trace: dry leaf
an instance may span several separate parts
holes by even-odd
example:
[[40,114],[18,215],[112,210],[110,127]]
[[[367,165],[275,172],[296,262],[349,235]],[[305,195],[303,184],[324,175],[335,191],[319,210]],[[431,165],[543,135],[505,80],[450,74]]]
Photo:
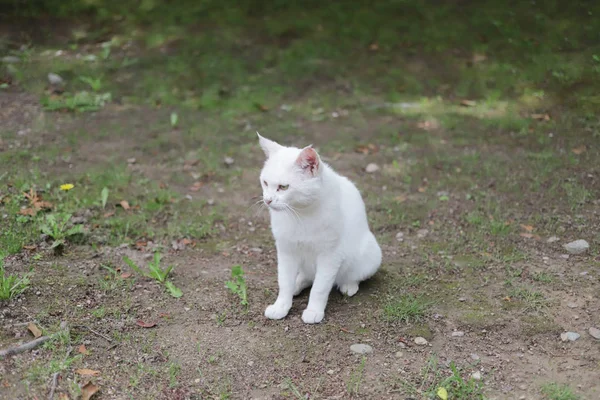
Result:
[[23,209],[22,209],[18,212],[20,215],[33,216],[37,215],[38,210],[37,210],[33,208],[25,208]]
[[418,190],[418,192],[423,193],[427,190],[426,187],[419,187]]
[[135,323],[139,326],[145,328],[151,328],[157,325],[155,324],[157,323],[147,323],[141,320],[139,320]]
[[462,100],[460,103],[460,105],[467,107],[473,107],[477,105],[476,101],[470,100]]
[[119,202],[119,205],[125,210],[129,210],[131,208],[128,202],[129,201],[123,200]]
[[533,238],[534,236],[533,234],[529,233],[520,233],[520,236],[526,238]]
[[59,400],[70,400],[69,396],[68,395],[64,393],[60,393],[59,396]]
[[89,355],[90,353],[87,349],[85,345],[83,344],[78,347],[78,352],[85,355]]
[[402,203],[406,201],[407,200],[407,196],[405,195],[400,195],[398,196],[397,196],[393,199],[398,203]]
[[485,61],[487,58],[487,56],[483,54],[479,53],[475,53],[472,58],[472,61],[474,64]]
[[502,299],[505,301],[511,301],[511,298],[508,296],[507,296]]
[[520,225],[525,231],[530,232],[532,232],[534,229],[534,227],[530,225],[526,225],[522,224]]
[[260,111],[265,112],[266,112],[270,109],[268,107],[262,104],[256,103],[255,102],[256,109],[257,107]]
[[533,119],[538,120],[549,121],[550,119],[550,118],[549,114],[545,113],[547,114],[532,114],[529,116]]
[[123,279],[126,279],[132,277],[130,276],[134,276],[130,273],[123,273],[119,276]]
[[24,249],[27,250],[34,250],[38,247],[35,245],[25,245],[21,247]]
[[378,43],[373,43],[369,46],[369,50],[373,51],[377,51],[379,48]]
[[199,181],[197,181],[188,189],[193,192],[197,192],[203,185],[203,183]]
[[114,215],[116,213],[113,211],[112,211],[105,213],[103,216],[104,218],[108,218]]
[[86,383],[81,389],[81,396],[82,394],[81,400],[89,400],[95,393],[99,391],[100,387],[95,385],[91,382]]
[[579,155],[585,152],[587,149],[585,145],[584,145],[572,149],[572,152],[577,155]]
[[31,323],[30,322],[27,326],[28,330],[33,334],[35,338],[40,338],[38,337],[42,336],[42,332],[35,324]]
[[100,375],[100,371],[88,369],[84,368],[85,369],[78,369],[74,372],[76,373],[83,376],[98,376]]

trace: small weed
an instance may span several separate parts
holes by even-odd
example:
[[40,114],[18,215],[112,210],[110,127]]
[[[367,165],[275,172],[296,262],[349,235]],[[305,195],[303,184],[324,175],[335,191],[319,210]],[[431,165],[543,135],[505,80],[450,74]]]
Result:
[[97,318],[103,318],[106,314],[106,309],[103,305],[102,307],[96,309],[92,311],[92,315]]
[[14,275],[7,274],[4,268],[4,256],[0,254],[0,300],[9,300],[22,293],[29,287],[30,281],[30,274],[26,274],[20,278],[18,276]]
[[181,370],[181,365],[178,364],[174,362],[170,362],[168,371],[169,375],[169,385],[172,389],[178,385],[178,381],[177,376]]
[[111,93],[91,93],[86,91],[82,91],[74,94],[68,93],[63,93],[61,97],[54,97],[46,96],[41,98],[41,103],[45,110],[50,111],[59,111],[63,110],[77,112],[95,111],[104,107],[106,103],[110,102],[112,99]]
[[522,301],[525,305],[525,311],[539,311],[548,305],[548,301],[544,297],[542,293],[537,291],[534,291],[528,288],[522,287],[515,287],[509,293],[510,297],[512,297]]
[[83,82],[89,85],[91,89],[95,92],[99,92],[101,90],[102,86],[102,82],[101,78],[95,78],[83,76],[79,78],[79,79]]
[[384,308],[383,313],[384,319],[389,322],[402,322],[407,323],[420,321],[425,317],[430,306],[430,303],[421,297],[417,297],[409,294],[410,295],[404,295],[387,303]]
[[226,282],[226,286],[232,293],[237,295],[240,299],[240,303],[244,306],[248,306],[247,292],[247,288],[246,283],[244,276],[244,272],[240,264],[232,267],[231,274],[232,280]]
[[532,279],[537,282],[548,283],[552,283],[554,280],[553,276],[549,274],[546,272],[538,272],[532,276]]
[[178,114],[174,112],[173,111],[170,115],[170,123],[172,128],[176,128],[178,125]]
[[352,395],[358,395],[360,390],[360,386],[363,376],[366,361],[366,357],[363,356],[359,365],[351,374],[349,380],[347,384],[347,391]]
[[290,378],[285,378],[284,383],[287,388],[296,399],[306,399],[306,397],[302,395],[299,389]]
[[545,399],[552,400],[578,400],[581,398],[577,395],[576,395],[568,385],[562,385],[555,383],[549,383],[542,386],[541,392],[545,397]]
[[52,249],[59,249],[66,244],[67,239],[72,236],[83,233],[83,229],[82,225],[75,225],[71,227],[67,227],[71,218],[71,214],[65,213],[61,213],[59,214],[48,214],[44,223],[40,227],[41,231],[49,237],[53,239],[53,242],[51,246]]
[[105,209],[108,199],[109,193],[109,189],[106,187],[104,187],[101,192],[101,204],[103,209]]
[[492,220],[489,225],[489,230],[491,234],[496,235],[504,235],[508,234],[511,230],[511,226],[507,223],[502,221]]
[[155,280],[160,283],[165,285],[166,288],[173,297],[178,298],[182,296],[182,291],[174,285],[171,281],[167,280],[168,276],[174,267],[172,265],[163,270],[160,266],[161,256],[159,252],[155,252],[153,260],[148,263],[148,271],[144,271],[132,261],[129,257],[125,256],[123,259],[125,263],[131,267],[135,272],[141,275]]

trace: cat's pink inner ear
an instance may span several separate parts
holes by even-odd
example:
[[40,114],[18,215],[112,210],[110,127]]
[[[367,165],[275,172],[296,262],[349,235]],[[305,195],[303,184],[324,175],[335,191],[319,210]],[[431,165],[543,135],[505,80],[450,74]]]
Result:
[[304,148],[297,158],[296,163],[305,171],[313,175],[315,175],[318,170],[320,161],[317,153],[312,147]]

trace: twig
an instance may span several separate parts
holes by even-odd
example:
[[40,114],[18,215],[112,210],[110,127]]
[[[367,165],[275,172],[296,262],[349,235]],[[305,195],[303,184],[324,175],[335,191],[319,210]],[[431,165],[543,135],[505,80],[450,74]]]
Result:
[[0,358],[8,357],[14,355],[30,350],[31,350],[49,340],[53,339],[54,335],[50,336],[43,336],[29,342],[16,347],[10,348],[4,350],[0,350]]
[[112,343],[112,339],[100,333],[85,325],[77,325],[77,327],[82,327],[87,329],[94,334],[106,340],[110,343]]
[[54,373],[52,379],[52,383],[50,393],[48,398],[49,400],[53,400],[55,391],[57,386],[58,380],[59,372],[55,372],[57,373]]

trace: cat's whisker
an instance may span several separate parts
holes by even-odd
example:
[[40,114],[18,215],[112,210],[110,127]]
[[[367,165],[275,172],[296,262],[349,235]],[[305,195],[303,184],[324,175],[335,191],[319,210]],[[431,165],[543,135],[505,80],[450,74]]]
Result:
[[304,224],[303,223],[298,213],[293,207],[286,203],[284,203],[285,209],[287,212],[289,209],[290,214],[297,220],[300,225]]

